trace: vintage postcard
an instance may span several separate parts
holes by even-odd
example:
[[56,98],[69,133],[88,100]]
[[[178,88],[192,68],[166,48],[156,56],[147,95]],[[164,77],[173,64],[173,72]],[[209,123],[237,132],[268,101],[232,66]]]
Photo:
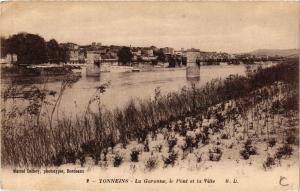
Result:
[[185,2],[155,1],[123,2],[91,1],[17,1],[0,3],[1,91],[1,171],[0,186],[4,190],[188,190],[288,191],[299,190],[299,50],[300,2],[221,2],[201,1]]

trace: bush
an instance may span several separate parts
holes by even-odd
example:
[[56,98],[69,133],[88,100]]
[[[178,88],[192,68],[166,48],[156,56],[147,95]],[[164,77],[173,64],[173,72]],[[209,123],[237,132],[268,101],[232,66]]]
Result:
[[289,133],[287,137],[286,136],[286,140],[287,144],[295,144],[296,143],[296,139],[295,135],[294,135],[290,133]]
[[201,152],[200,156],[196,155],[195,154],[196,158],[197,163],[200,163],[202,160],[202,153]]
[[244,146],[245,150],[251,155],[254,155],[258,153],[256,153],[256,149],[253,145],[252,147],[252,142],[249,138],[249,140],[247,140]]
[[177,140],[175,139],[170,139],[169,141],[168,139],[169,152],[171,152],[174,147],[177,143]]
[[117,154],[117,155],[114,156],[114,162],[113,163],[114,167],[118,167],[122,164],[123,160],[123,157]]
[[174,166],[175,163],[178,156],[177,157],[177,153],[173,152],[171,152],[168,157],[168,158],[165,159],[164,162],[167,167],[169,165]]
[[263,166],[265,170],[269,168],[271,168],[272,165],[275,165],[275,158],[268,156],[266,160],[263,164]]
[[251,157],[250,156],[249,152],[244,149],[240,151],[240,155],[244,158],[243,159],[247,160]]
[[194,145],[194,139],[191,137],[190,136],[186,136],[186,148],[192,148]]
[[57,154],[57,155],[52,157],[52,162],[55,166],[59,166],[63,164],[70,163],[75,163],[75,162],[77,158],[76,153],[74,151],[70,150],[68,151],[62,151]]
[[285,145],[279,148],[278,149],[275,156],[277,159],[281,159],[283,156],[288,157],[290,157],[292,155],[293,151],[293,149],[290,145],[286,144]]
[[131,161],[134,162],[138,162],[139,152],[140,151],[132,151],[130,155],[131,157]]
[[250,158],[251,155],[253,155],[257,154],[256,149],[253,145],[252,147],[252,142],[250,139],[245,142],[243,150],[240,151],[240,155],[246,160]]
[[222,153],[221,149],[217,147],[214,147],[213,150],[209,150],[209,160],[212,161],[219,161],[221,159]]
[[271,147],[275,146],[277,141],[276,140],[275,138],[271,138],[268,142],[269,147]]
[[158,165],[158,162],[156,157],[152,156],[147,160],[146,161],[145,168],[150,171],[154,170]]
[[221,139],[228,139],[229,138],[227,134],[223,133],[221,136]]

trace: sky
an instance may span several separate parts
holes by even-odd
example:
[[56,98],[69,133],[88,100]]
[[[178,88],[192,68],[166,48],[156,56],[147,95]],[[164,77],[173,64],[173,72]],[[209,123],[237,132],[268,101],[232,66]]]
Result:
[[84,45],[94,42],[100,42],[105,45],[149,46],[182,48],[198,48],[204,51],[222,51],[232,53],[245,52],[257,49],[280,49],[299,48],[300,2],[9,2],[0,4],[1,8],[0,26],[1,36],[7,36],[20,32],[27,32],[41,35],[47,40],[53,38],[60,42],[72,42]]

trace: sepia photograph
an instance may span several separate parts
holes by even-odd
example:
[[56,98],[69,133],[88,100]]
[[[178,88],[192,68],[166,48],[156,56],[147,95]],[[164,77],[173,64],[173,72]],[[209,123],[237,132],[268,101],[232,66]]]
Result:
[[262,190],[283,191],[299,189],[299,109],[300,1],[261,2],[257,1],[195,1],[191,2],[177,1],[32,1],[7,1],[0,3],[1,139],[1,172],[0,185],[3,190],[194,190]]

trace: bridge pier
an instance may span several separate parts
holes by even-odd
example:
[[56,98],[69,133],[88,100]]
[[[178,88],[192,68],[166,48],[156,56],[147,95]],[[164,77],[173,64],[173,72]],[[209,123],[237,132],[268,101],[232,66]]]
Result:
[[99,77],[100,75],[100,55],[97,53],[92,51],[88,51],[87,54],[87,61],[86,76],[95,77]]
[[99,77],[100,75],[100,63],[99,65],[94,63],[88,63],[87,65],[86,72],[86,76],[91,77]]
[[200,56],[200,52],[194,51],[188,51],[187,54],[187,61],[186,72],[186,76],[188,80],[199,80],[200,78],[200,62],[198,62]]

